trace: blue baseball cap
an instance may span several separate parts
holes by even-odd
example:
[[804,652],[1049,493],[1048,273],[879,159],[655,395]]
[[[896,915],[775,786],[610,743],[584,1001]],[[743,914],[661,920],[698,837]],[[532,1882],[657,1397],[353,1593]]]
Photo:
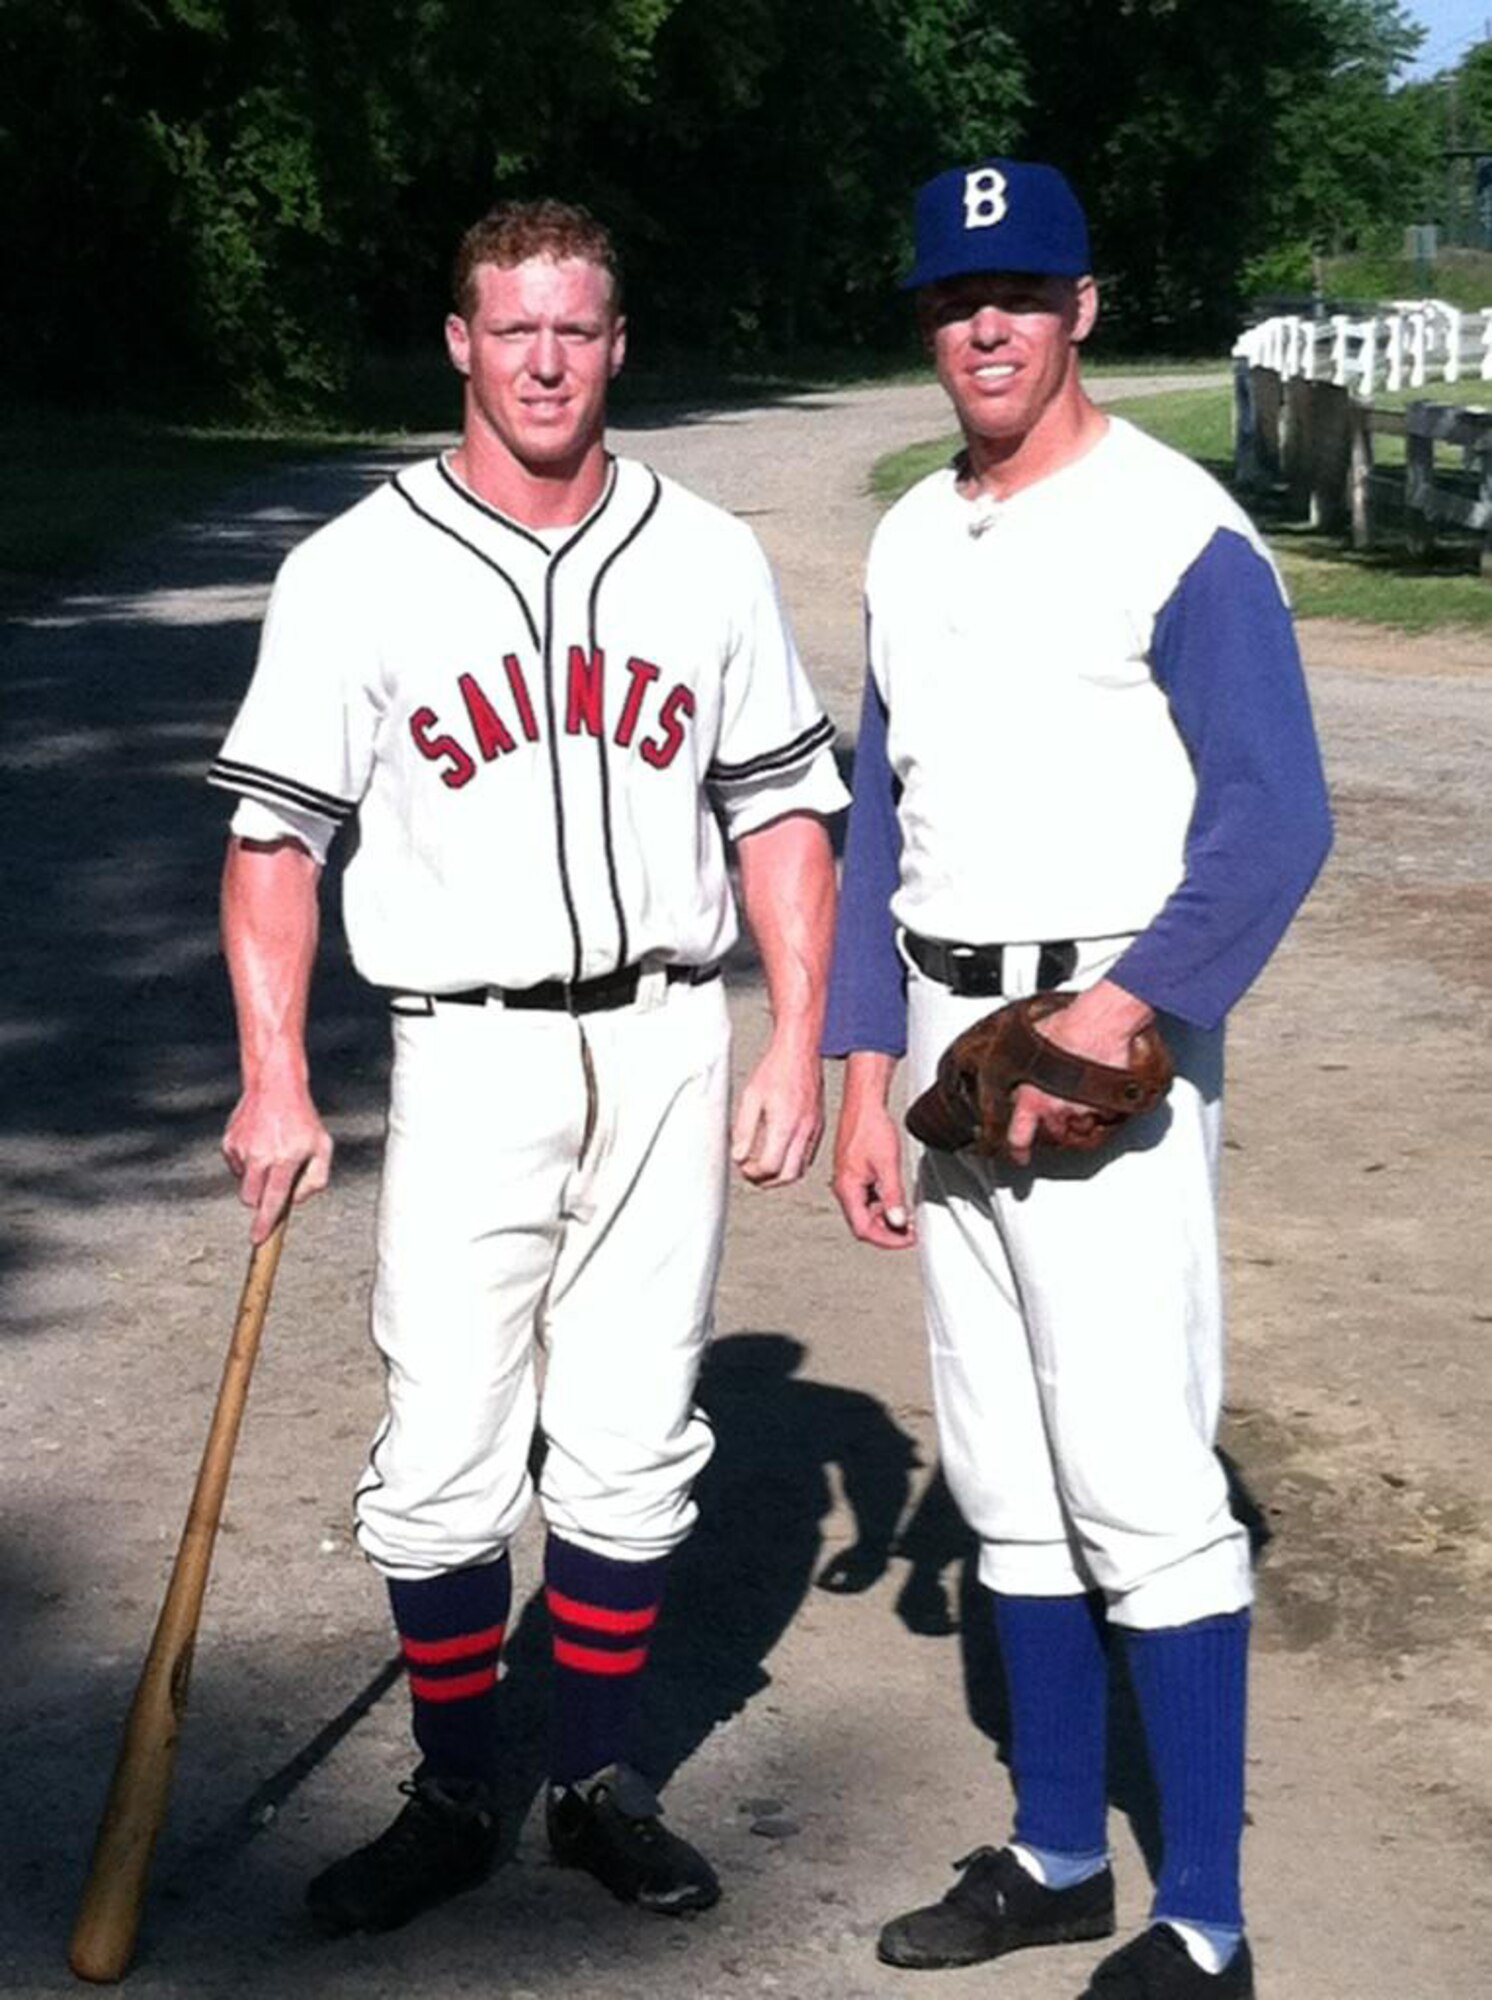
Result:
[[971,273],[1003,271],[1078,277],[1092,271],[1087,224],[1080,203],[1064,176],[1050,165],[993,157],[974,166],[947,170],[925,184],[917,194],[915,216],[916,263],[901,288],[910,290]]

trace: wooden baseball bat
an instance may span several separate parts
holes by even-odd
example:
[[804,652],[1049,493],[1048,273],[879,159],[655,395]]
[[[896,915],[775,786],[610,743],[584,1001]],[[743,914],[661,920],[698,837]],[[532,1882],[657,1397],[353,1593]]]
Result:
[[69,1949],[69,1966],[80,1978],[98,1983],[121,1980],[131,1960],[142,1914],[151,1859],[166,1814],[201,1609],[238,1433],[289,1215],[288,1203],[270,1234],[252,1253],[197,1479],[170,1580],[128,1716]]

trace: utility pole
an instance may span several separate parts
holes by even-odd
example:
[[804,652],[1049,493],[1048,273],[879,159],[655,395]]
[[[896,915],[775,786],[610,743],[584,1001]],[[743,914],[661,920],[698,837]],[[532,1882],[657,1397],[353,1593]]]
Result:
[[1461,240],[1459,225],[1459,170],[1456,164],[1456,150],[1459,146],[1458,127],[1458,71],[1454,68],[1449,72],[1448,88],[1447,215],[1447,238],[1449,246],[1458,246]]

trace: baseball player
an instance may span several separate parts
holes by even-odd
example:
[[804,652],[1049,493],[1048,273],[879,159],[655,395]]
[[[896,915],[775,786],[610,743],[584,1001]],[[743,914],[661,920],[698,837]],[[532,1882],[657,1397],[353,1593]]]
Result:
[[[661,1822],[659,1802],[629,1761],[632,1717],[672,1551],[687,1534],[712,1433],[693,1401],[721,1247],[729,1152],[746,1179],[771,1187],[799,1178],[822,1127],[818,1047],[833,917],[834,871],[823,818],[845,804],[825,720],[805,680],[765,557],[744,525],[604,445],[607,392],[626,346],[616,262],[608,234],[583,210],[545,201],[497,209],[463,238],[445,337],[465,388],[460,446],[401,473],[293,551],[276,581],[253,682],[210,777],[238,796],[224,885],[224,933],[240,1028],[244,1088],[223,1145],[262,1238],[298,1180],[297,1199],[325,1185],[332,1146],[309,1094],[304,1032],[321,866],[336,829],[355,819],[359,841],[345,875],[345,924],[356,968],[389,998],[394,1056],[371,1317],[389,1401],[354,1502],[357,1540],[386,1580],[410,1685],[419,1764],[393,1826],[311,1883],[310,1909],[327,1931],[385,1930],[485,1876],[496,1854],[494,1691],[511,1594],[508,1546],[530,1504],[534,1428],[546,1440],[539,1483],[555,1685],[547,1822],[553,1853],[647,1910],[705,1909],[720,1893],[708,1862]],[[774,1030],[727,1133],[729,1022],[718,969],[736,934],[724,841],[729,838],[765,969]]]
[[[1241,2000],[1255,1991],[1239,1893],[1250,1559],[1212,1444],[1220,1406],[1223,1340],[1216,1219],[1223,1020],[1271,952],[1325,857],[1331,835],[1322,772],[1290,621],[1275,569],[1248,520],[1198,467],[1096,408],[1081,387],[1078,351],[1098,312],[1085,220],[1070,187],[1052,167],[997,159],[939,175],[918,196],[913,288],[923,333],[964,435],[959,458],[912,489],[879,525],[867,566],[869,661],[825,1047],[847,1058],[835,1191],[857,1238],[920,1249],[942,1456],[951,1488],[978,1537],[1008,1684],[1016,1810],[1012,1838],[968,1856],[946,1897],[887,1924],[879,1955],[895,1966],[967,1965],[1024,1946],[1109,1935],[1116,1919],[1106,1837],[1105,1724],[1109,1650],[1122,1647],[1137,1694],[1161,1808],[1164,1849],[1150,1925],[1099,1967],[1086,1991],[1095,2000]],[[1177,1062],[1170,1098],[1119,1129],[1100,1152],[1061,1150],[1092,1131],[1082,1107],[1027,1085],[1016,1092],[1004,1164],[962,1151],[924,1153],[912,1215],[887,1091],[901,1055],[920,1093],[952,1038],[1003,1002],[1057,988],[1078,996],[1041,1029],[1061,1050],[1122,1070],[1137,1031],[1158,1023]]]

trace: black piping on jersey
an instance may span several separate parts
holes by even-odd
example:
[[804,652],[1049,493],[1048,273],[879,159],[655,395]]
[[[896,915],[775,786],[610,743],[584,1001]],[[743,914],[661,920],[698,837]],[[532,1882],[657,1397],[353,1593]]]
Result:
[[602,500],[571,537],[553,555],[546,568],[544,592],[543,645],[543,675],[552,794],[561,885],[572,936],[572,982],[578,982],[582,976],[583,950],[581,930],[569,871],[554,689],[553,658],[553,603],[555,578],[559,565],[604,514],[615,491],[615,460],[611,463],[611,479]]
[[712,762],[707,772],[707,781],[726,787],[783,771],[806,761],[820,748],[834,739],[834,725],[826,716],[821,718],[786,744],[739,763]]
[[549,553],[548,545],[528,528],[483,500],[463,485],[450,471],[445,459],[443,455],[436,460],[438,474],[456,497],[538,549],[547,557]]
[[[597,740],[597,750],[605,852],[609,886],[617,922],[618,938],[617,970],[628,962],[628,931],[618,880],[611,808],[607,735],[604,726]],[[650,471],[653,489],[644,511],[624,538],[602,563],[593,581],[588,606],[588,642],[593,659],[598,647],[598,601],[602,582],[619,557],[637,540],[656,512],[661,500],[661,482],[656,473]]]
[[356,809],[356,802],[342,799],[266,769],[220,757],[209,767],[208,784],[258,799],[265,803],[288,805],[340,824],[348,820]]
[[395,475],[389,484],[417,517],[464,548],[506,582],[522,612],[535,649],[540,647],[540,634],[531,610],[517,582],[501,564],[456,529],[443,522],[414,499],[401,483],[399,476]]
[[[583,961],[583,943],[568,863],[553,681],[553,590],[556,567],[606,513],[617,486],[617,461],[609,454],[606,490],[573,535],[551,554],[542,540],[472,495],[451,476],[442,460],[437,460],[438,470],[457,497],[520,536],[546,556],[542,633],[518,584],[503,566],[458,530],[438,518],[412,497],[395,474],[391,485],[417,517],[449,537],[504,579],[521,609],[535,647],[541,651],[557,857],[563,899],[572,939],[573,981],[580,980]],[[614,900],[617,892],[610,848],[610,813],[603,789],[604,820]],[[647,513],[656,506],[656,491]]]

